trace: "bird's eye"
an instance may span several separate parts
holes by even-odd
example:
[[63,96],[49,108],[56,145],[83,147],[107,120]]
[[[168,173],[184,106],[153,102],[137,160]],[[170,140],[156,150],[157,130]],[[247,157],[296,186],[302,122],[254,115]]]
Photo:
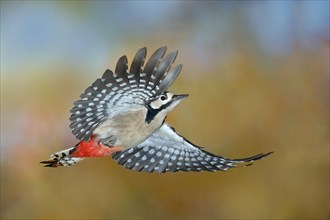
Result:
[[160,99],[163,101],[167,100],[166,99],[166,97],[167,96],[164,95],[160,96]]

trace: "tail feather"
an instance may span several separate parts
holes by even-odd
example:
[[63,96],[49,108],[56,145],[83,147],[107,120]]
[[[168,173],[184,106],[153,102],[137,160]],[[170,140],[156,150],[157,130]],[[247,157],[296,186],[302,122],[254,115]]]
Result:
[[105,145],[100,141],[96,139],[91,139],[88,141],[83,141],[79,142],[76,146],[57,152],[51,155],[49,160],[40,162],[41,163],[46,164],[45,167],[71,166],[82,160],[87,157],[99,157],[108,156],[117,151],[121,151],[124,149],[121,147],[116,147]]
[[76,147],[72,147],[55,153],[51,155],[49,160],[45,161],[41,161],[40,163],[47,164],[43,167],[50,167],[67,166],[71,166],[80,161],[84,159],[85,158],[75,157],[71,156],[70,154],[74,151]]

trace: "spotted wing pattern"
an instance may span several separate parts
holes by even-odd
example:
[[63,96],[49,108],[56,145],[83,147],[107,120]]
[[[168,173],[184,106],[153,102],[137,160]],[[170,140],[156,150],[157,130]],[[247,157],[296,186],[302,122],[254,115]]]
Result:
[[129,169],[139,171],[165,173],[166,172],[189,171],[213,171],[222,170],[224,171],[231,168],[243,165],[250,165],[255,161],[263,158],[272,153],[260,154],[251,157],[240,159],[230,159],[214,155],[191,143],[177,133],[165,123],[164,123],[162,127],[158,130],[150,137],[142,143],[137,146],[121,152],[116,152],[112,157],[121,165]]
[[166,47],[160,47],[152,55],[144,67],[144,62],[146,57],[147,49],[143,48],[138,51],[135,56],[128,72],[128,61],[126,56],[122,56],[118,61],[115,69],[115,73],[108,69],[105,72],[102,77],[97,80],[80,95],[81,99],[75,102],[73,108],[70,110],[71,114],[70,120],[71,122],[70,127],[74,135],[81,140],[88,141],[90,138],[94,129],[105,120],[112,117],[117,114],[134,107],[137,105],[143,105],[145,101],[160,94],[168,89],[175,80],[181,71],[182,65],[178,65],[171,70],[171,65],[175,60],[177,55],[177,51],[172,52],[164,57],[166,51]]

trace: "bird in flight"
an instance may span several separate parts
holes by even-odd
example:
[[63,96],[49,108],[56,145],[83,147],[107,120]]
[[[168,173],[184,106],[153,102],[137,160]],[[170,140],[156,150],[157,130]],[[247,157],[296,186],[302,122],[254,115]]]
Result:
[[166,47],[156,49],[144,66],[147,51],[145,47],[138,50],[128,70],[128,61],[126,56],[122,56],[118,61],[114,72],[108,69],[104,73],[101,78],[99,78],[81,94],[80,99],[74,103],[70,118],[72,132],[80,142],[72,147],[52,154],[49,160],[40,162],[49,167],[70,166],[88,157],[94,157],[111,156],[119,164],[131,170],[160,173],[183,171],[224,171],[237,166],[248,165],[271,154],[271,152],[240,159],[231,159],[215,155],[197,146],[178,134],[164,121],[168,115],[188,94],[178,95],[167,90],[178,76],[182,68],[181,64],[171,68],[177,56],[177,50],[166,55]]

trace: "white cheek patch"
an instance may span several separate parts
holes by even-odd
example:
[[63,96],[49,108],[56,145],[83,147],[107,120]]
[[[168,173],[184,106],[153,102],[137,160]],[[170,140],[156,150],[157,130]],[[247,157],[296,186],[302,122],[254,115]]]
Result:
[[159,99],[156,100],[150,103],[150,106],[154,109],[159,109],[163,104],[163,102]]

